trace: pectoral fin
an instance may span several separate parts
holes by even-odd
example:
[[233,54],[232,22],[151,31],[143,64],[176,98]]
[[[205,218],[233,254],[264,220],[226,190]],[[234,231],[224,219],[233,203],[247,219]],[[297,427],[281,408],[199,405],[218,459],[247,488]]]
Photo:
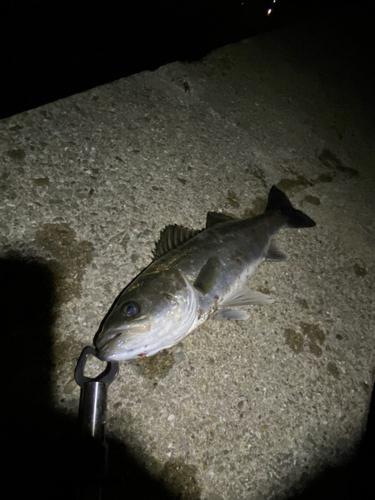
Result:
[[260,303],[271,303],[275,302],[269,296],[257,291],[252,290],[245,288],[241,288],[243,289],[237,290],[226,297],[225,301],[221,304],[219,309],[213,317],[214,320],[223,321],[245,320],[249,318],[249,314],[245,311],[232,309],[232,307],[239,307],[248,306]]
[[249,318],[249,314],[247,312],[239,310],[235,310],[228,308],[220,308],[214,316],[212,316],[212,319],[219,321],[228,321],[245,320]]
[[220,278],[221,268],[221,263],[218,257],[212,257],[209,258],[205,264],[202,267],[194,283],[194,287],[202,293],[205,294],[210,293],[213,288],[218,282]]
[[243,288],[233,292],[225,298],[223,302],[219,306],[224,308],[229,307],[239,307],[252,305],[262,303],[273,303],[274,301],[271,297],[260,292],[245,288]]

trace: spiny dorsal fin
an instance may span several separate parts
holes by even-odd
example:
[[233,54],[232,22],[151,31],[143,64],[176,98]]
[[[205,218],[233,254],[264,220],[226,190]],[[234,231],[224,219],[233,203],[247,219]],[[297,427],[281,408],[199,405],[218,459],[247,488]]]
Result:
[[158,258],[172,250],[176,248],[188,240],[192,238],[202,231],[188,228],[176,224],[174,225],[170,225],[165,227],[160,233],[159,240],[155,243],[155,247],[153,251],[154,258]]
[[226,215],[222,213],[213,212],[209,212],[207,213],[206,224],[206,228],[209,228],[217,224],[219,224],[235,220],[235,218]]

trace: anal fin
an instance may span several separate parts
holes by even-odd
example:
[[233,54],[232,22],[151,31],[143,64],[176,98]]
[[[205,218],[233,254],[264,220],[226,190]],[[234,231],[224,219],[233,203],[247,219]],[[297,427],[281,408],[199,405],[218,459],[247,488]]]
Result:
[[270,246],[265,257],[266,261],[272,261],[276,262],[280,261],[284,261],[288,258],[287,257],[283,252],[279,250],[274,240],[272,240],[270,244]]
[[217,311],[217,313],[211,318],[218,321],[228,321],[245,320],[249,318],[249,314],[247,312],[239,310],[235,310],[230,308],[222,308]]

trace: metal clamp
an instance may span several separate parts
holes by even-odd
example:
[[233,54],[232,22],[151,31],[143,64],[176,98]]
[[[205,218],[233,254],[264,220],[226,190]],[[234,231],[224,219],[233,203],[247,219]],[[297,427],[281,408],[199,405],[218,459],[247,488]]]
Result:
[[117,376],[119,371],[119,365],[117,361],[108,362],[108,363],[104,371],[95,378],[91,378],[84,376],[84,369],[89,355],[96,357],[97,353],[96,349],[92,346],[86,346],[82,351],[76,367],[74,376],[76,381],[78,385],[82,388],[86,382],[102,382],[108,387],[114,380]]
[[107,389],[117,376],[119,371],[119,366],[117,361],[109,362],[103,372],[94,378],[89,378],[84,375],[84,369],[89,355],[96,356],[96,349],[92,346],[88,346],[83,349],[76,367],[74,376],[77,383],[81,388],[78,418],[81,432],[81,477],[78,498],[81,500],[98,500],[102,498],[102,494],[103,482],[107,474],[108,449],[105,437],[105,427],[107,400]]

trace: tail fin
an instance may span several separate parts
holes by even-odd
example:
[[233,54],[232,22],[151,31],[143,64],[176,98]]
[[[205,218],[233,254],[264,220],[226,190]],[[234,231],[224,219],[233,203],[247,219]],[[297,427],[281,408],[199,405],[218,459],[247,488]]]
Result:
[[275,186],[272,186],[269,194],[268,203],[266,211],[279,211],[283,213],[287,220],[288,227],[293,228],[313,227],[317,224],[309,217],[301,211],[294,208],[291,203],[287,196]]

